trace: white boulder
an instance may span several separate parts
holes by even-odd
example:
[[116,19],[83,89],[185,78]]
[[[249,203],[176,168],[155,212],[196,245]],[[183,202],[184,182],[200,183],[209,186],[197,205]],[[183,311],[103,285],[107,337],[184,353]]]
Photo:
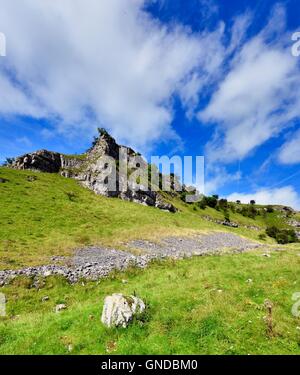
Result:
[[65,304],[58,304],[60,305],[56,305],[55,310],[56,313],[60,313],[59,312],[66,309],[67,308]]
[[121,327],[126,328],[131,320],[135,315],[140,314],[145,310],[145,303],[140,299],[134,296],[125,296],[121,294],[113,294],[112,296],[108,296],[105,298],[103,310],[101,319],[102,323],[108,327]]

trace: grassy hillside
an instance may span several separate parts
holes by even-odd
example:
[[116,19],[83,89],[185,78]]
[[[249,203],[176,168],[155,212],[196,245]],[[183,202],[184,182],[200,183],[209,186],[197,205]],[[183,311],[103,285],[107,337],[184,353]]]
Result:
[[[116,274],[105,280],[71,285],[59,278],[48,278],[37,290],[30,279],[18,278],[11,284],[0,289],[7,299],[7,316],[0,318],[0,353],[7,354],[79,354],[113,353],[136,354],[161,354],[178,353],[211,354],[300,353],[300,320],[291,314],[293,293],[300,291],[300,244],[286,245],[284,251],[272,251],[271,257],[262,256],[266,248],[242,254],[194,258],[176,262],[168,261],[153,264],[146,270],[129,270],[123,274]],[[50,263],[50,256],[71,254],[75,248],[93,244],[122,247],[127,240],[140,238],[156,240],[163,236],[215,230],[229,231],[257,240],[268,225],[288,226],[279,210],[257,216],[254,220],[237,212],[230,212],[231,220],[240,224],[238,229],[229,228],[204,220],[203,215],[222,220],[225,213],[208,207],[203,210],[197,205],[188,205],[176,198],[172,201],[181,211],[173,214],[137,204],[99,196],[79,186],[76,181],[53,174],[46,174],[0,168],[0,269]],[[149,306],[143,322],[136,321],[127,330],[121,329],[107,330],[100,322],[100,314],[105,296],[115,292],[129,294],[135,293],[146,301]],[[264,304],[265,299],[271,300],[274,305],[270,324],[263,320],[267,313]],[[53,308],[60,303],[65,303],[68,309],[56,315]],[[247,229],[243,226],[257,226],[260,230]],[[274,244],[274,240],[267,238],[263,243]],[[47,301],[41,302],[44,296],[50,297]]]
[[[15,280],[14,284],[1,289],[7,296],[7,317],[0,319],[0,353],[10,354],[105,354],[109,353],[136,354],[253,354],[300,354],[300,318],[293,317],[291,310],[293,303],[292,294],[300,290],[300,259],[297,249],[271,253],[271,258],[262,256],[262,251],[233,255],[195,258],[176,262],[165,262],[153,265],[144,271],[132,270],[105,280],[70,286],[64,280],[48,279],[46,285],[39,290],[27,288],[31,284],[25,280]],[[115,292],[130,294],[135,293],[145,299],[149,308],[143,322],[136,321],[127,329],[105,329],[99,320],[105,296]],[[264,318],[267,314],[264,304],[265,299],[269,299],[274,305],[271,318],[271,328]],[[68,309],[57,314],[53,311],[57,303],[65,303]],[[43,296],[49,296],[49,301],[42,302]],[[126,279],[128,284],[122,283],[122,279]]]
[[73,248],[86,245],[99,243],[107,245],[114,245],[131,238],[157,236],[162,232],[166,233],[184,229],[212,228],[212,224],[196,220],[191,220],[187,212],[175,215],[152,208],[116,199],[111,199],[96,195],[92,192],[83,188],[73,179],[67,179],[56,174],[36,173],[28,171],[17,171],[4,168],[0,168],[0,178],[5,179],[5,183],[0,183],[0,267],[5,268],[47,262],[50,255],[60,255],[69,254]]
[[[73,179],[67,179],[58,175],[26,171],[18,171],[0,167],[0,235],[0,269],[47,263],[51,256],[70,254],[74,248],[92,244],[99,244],[122,247],[122,243],[134,238],[158,238],[162,235],[185,233],[194,230],[228,230],[258,240],[259,231],[252,231],[246,228],[231,229],[203,220],[202,216],[209,216],[216,219],[224,219],[224,213],[208,207],[204,211],[195,205],[188,205],[178,199],[172,201],[181,211],[173,214],[149,207],[116,199],[111,199],[96,195],[92,192],[82,187]],[[237,213],[231,213],[231,220],[243,225],[258,226],[263,231],[267,224],[278,222],[282,226],[282,220],[276,212],[263,217],[259,216],[254,220]],[[274,240],[266,239],[270,244]]]

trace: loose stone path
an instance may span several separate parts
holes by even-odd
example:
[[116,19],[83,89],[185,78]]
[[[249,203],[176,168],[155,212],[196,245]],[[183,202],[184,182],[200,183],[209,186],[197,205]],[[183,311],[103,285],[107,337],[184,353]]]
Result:
[[[239,253],[264,246],[230,233],[216,232],[203,235],[196,235],[188,237],[168,237],[162,240],[159,244],[147,241],[137,240],[131,242],[127,244],[128,251],[122,251],[108,248],[98,247],[91,247],[77,250],[73,257],[56,257],[52,258],[52,264],[35,267],[30,267],[18,270],[10,270],[0,271],[0,286],[8,283],[17,276],[40,277],[47,277],[53,275],[60,275],[66,278],[72,283],[78,282],[81,279],[85,279],[96,280],[108,276],[113,270],[124,270],[131,266],[145,268],[153,259],[162,259],[166,258],[179,259],[186,257],[208,255],[220,255],[225,252]],[[138,249],[140,255],[134,255]],[[64,265],[57,264],[62,262]]]

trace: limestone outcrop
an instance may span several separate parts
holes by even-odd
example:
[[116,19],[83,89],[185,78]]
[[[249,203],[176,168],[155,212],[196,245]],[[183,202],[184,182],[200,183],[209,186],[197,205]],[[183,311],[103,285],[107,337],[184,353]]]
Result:
[[54,173],[58,173],[61,167],[61,155],[58,153],[45,150],[40,150],[33,153],[26,154],[15,159],[14,163],[12,165],[13,168],[18,169],[25,169],[38,170],[42,172]]
[[[176,208],[165,200],[159,192],[144,188],[143,183],[148,184],[147,176],[142,182],[140,177],[136,177],[138,181],[127,178],[129,173],[134,173],[138,168],[143,167],[144,171],[148,169],[148,164],[141,156],[129,147],[118,145],[113,137],[111,137],[106,131],[101,131],[99,138],[95,139],[93,146],[84,154],[80,155],[66,155],[45,150],[41,150],[23,155],[15,159],[11,166],[12,168],[26,170],[32,170],[51,173],[58,173],[67,178],[73,178],[79,181],[80,184],[88,188],[98,194],[110,197],[115,197],[172,212],[176,212]],[[125,170],[123,164],[127,166]]]

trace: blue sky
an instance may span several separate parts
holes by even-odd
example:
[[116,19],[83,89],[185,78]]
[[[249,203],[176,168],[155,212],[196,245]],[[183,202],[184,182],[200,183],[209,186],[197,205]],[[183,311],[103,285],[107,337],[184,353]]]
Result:
[[5,34],[7,42],[7,56],[0,59],[0,160],[43,148],[68,153],[80,153],[88,148],[97,126],[105,127],[122,143],[132,146],[146,155],[204,155],[206,160],[206,192],[246,201],[253,198],[262,203],[283,203],[300,209],[300,59],[291,55],[292,34],[300,30],[299,1],[205,0],[78,0],[75,7],[71,0],[51,1],[24,0],[21,5],[17,0],[0,0],[0,31]]

